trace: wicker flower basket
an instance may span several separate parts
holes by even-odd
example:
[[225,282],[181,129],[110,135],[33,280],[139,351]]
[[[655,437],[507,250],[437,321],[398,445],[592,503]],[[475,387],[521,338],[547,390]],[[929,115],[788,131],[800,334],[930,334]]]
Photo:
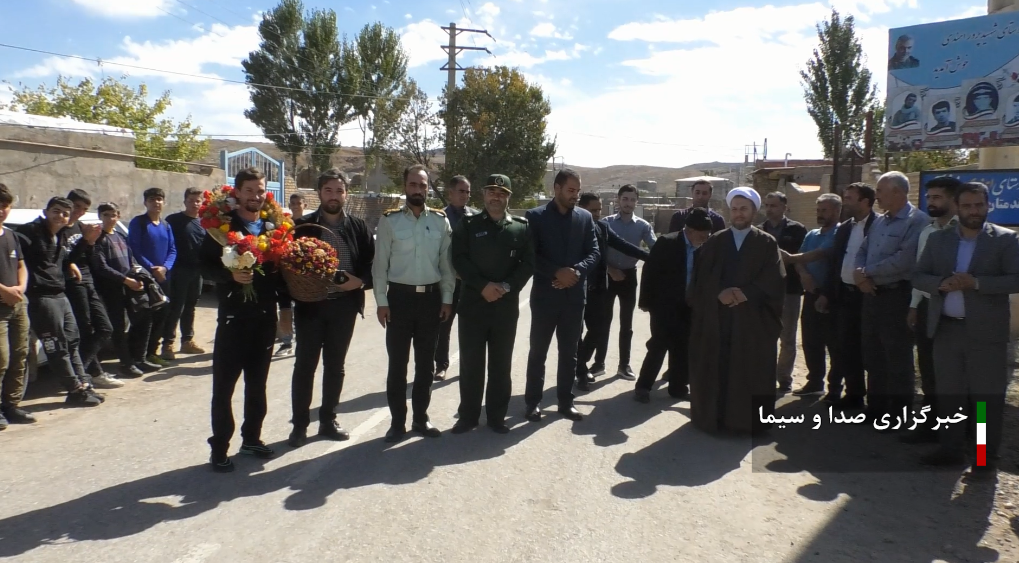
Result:
[[[285,264],[281,264],[281,271],[288,288],[289,294],[293,299],[303,302],[312,303],[326,300],[331,290],[335,290],[339,287],[331,277],[324,277],[312,276],[296,272]],[[301,236],[298,230],[307,229],[319,229],[317,238],[327,243],[335,249],[338,249],[339,242],[337,236],[329,229],[320,225],[309,223],[296,226],[293,231],[293,236],[295,241],[301,238],[309,238],[307,234]],[[340,266],[341,270],[344,266],[341,262]]]

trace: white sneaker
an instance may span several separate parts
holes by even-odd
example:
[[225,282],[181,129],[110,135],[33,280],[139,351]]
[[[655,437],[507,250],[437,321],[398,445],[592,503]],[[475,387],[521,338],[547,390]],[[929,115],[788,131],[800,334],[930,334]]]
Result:
[[92,378],[93,387],[100,389],[109,389],[124,387],[126,383],[118,379],[113,375],[103,373],[105,374]]

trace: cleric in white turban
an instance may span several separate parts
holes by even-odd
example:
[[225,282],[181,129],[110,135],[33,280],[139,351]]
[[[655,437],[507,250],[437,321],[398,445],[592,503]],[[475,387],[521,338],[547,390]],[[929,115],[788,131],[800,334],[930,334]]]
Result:
[[758,432],[768,428],[760,420],[775,412],[777,343],[780,334],[785,285],[785,272],[776,240],[769,234],[753,226],[752,222],[761,204],[761,196],[751,188],[737,187],[726,194],[731,226],[711,236],[700,248],[696,259],[692,289],[692,325],[698,329],[691,334],[690,349],[699,351],[690,360],[691,420],[696,427],[711,432],[722,429],[739,432]]

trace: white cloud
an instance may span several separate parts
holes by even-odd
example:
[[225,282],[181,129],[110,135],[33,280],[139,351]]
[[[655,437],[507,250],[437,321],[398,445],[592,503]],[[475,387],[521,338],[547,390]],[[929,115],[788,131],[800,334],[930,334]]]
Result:
[[561,32],[556,29],[555,25],[550,22],[544,22],[535,26],[530,32],[530,36],[545,38],[552,38],[569,40],[573,38],[569,33]]
[[412,14],[408,13],[403,17],[406,19],[412,19]]
[[73,2],[89,11],[105,17],[122,19],[156,17],[166,15],[165,10],[169,10],[174,4],[173,0],[73,0]]

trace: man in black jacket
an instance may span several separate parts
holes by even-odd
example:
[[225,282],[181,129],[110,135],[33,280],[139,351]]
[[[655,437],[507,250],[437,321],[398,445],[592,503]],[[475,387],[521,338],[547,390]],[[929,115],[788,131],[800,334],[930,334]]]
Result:
[[647,260],[649,252],[630,243],[615,233],[601,217],[602,204],[596,193],[587,192],[580,195],[578,206],[590,212],[595,223],[595,231],[598,247],[602,250],[598,261],[587,279],[587,304],[584,311],[584,320],[587,327],[587,334],[578,342],[577,375],[577,388],[583,391],[589,391],[592,378],[587,365],[599,344],[607,340],[607,333],[610,327],[606,303],[608,297],[607,290],[608,286],[606,252],[607,248],[613,248],[635,259]]
[[161,356],[165,360],[171,361],[175,359],[173,347],[179,323],[181,334],[180,352],[184,354],[206,354],[205,350],[194,342],[194,330],[195,310],[203,289],[199,252],[205,233],[198,215],[203,196],[202,190],[190,186],[184,193],[184,210],[170,215],[165,220],[170,226],[177,254],[173,267],[169,275],[170,297],[169,309],[163,328],[163,347]]
[[866,381],[864,375],[862,343],[862,294],[853,282],[856,256],[864,239],[868,234],[875,215],[872,209],[876,196],[874,188],[862,182],[852,184],[846,188],[843,197],[843,209],[850,217],[838,226],[834,239],[833,250],[828,259],[828,273],[822,293],[814,304],[817,311],[834,313],[837,338],[831,352],[831,362],[832,366],[829,384],[829,393],[832,399],[840,396],[844,381],[846,394],[834,404],[840,409],[853,410],[863,409],[866,392]]
[[[71,307],[65,293],[67,275],[81,276],[67,252],[63,233],[73,208],[72,204],[67,198],[53,197],[47,204],[44,217],[18,227],[25,261],[30,273],[27,295],[29,304],[28,309],[31,327],[42,344],[49,364],[68,391],[67,402],[69,406],[97,406],[103,402],[103,396],[95,393],[79,356],[79,334]],[[101,233],[98,228],[86,227],[83,231],[83,240],[92,245]]]
[[[243,371],[245,387],[244,422],[241,429],[242,445],[239,452],[265,459],[273,456],[274,452],[261,441],[260,436],[267,409],[266,384],[270,366],[277,324],[277,305],[283,299],[289,299],[275,263],[262,264],[262,273],[251,270],[228,270],[222,263],[223,246],[211,235],[207,235],[200,250],[203,276],[215,281],[218,300],[218,321],[213,352],[212,435],[208,440],[212,451],[210,463],[216,472],[233,471],[233,464],[227,454],[235,428],[232,407],[232,399],[236,384]],[[268,231],[266,222],[259,217],[266,198],[265,176],[259,169],[252,167],[238,172],[235,178],[238,206],[231,214],[230,231],[257,236]],[[253,299],[246,298],[244,288],[248,284],[252,285],[256,295]]]
[[694,208],[687,215],[683,231],[662,236],[657,240],[643,269],[639,302],[640,309],[650,313],[651,337],[647,343],[647,351],[635,388],[635,400],[649,404],[651,389],[668,353],[668,393],[675,399],[685,398],[689,393],[688,352],[691,310],[687,302],[687,290],[693,274],[695,252],[711,234],[713,227],[709,214],[702,208]]
[[[344,210],[347,194],[347,179],[339,169],[330,169],[319,176],[317,188],[321,204],[318,210],[297,220],[295,236],[320,238],[335,246],[340,263],[336,277],[337,289],[330,292],[325,302],[309,303],[294,299],[294,316],[296,327],[296,354],[292,382],[293,430],[288,441],[291,447],[300,447],[306,443],[315,375],[321,355],[323,363],[322,402],[319,412],[319,436],[334,440],[349,440],[350,434],[336,423],[335,408],[338,404],[345,375],[344,363],[359,312],[363,316],[365,292],[372,284],[371,272],[375,250],[373,237],[362,219],[348,215]],[[307,224],[323,226],[331,232],[332,236],[325,235],[317,228],[298,228]]]

